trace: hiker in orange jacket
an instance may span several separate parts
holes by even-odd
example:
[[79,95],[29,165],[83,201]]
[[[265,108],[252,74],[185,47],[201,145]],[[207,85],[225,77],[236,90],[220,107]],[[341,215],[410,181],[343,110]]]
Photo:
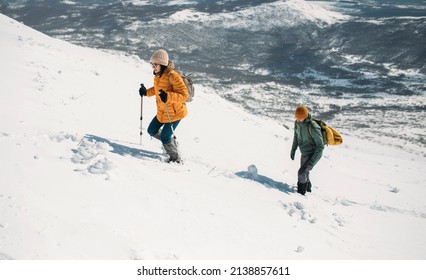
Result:
[[154,86],[146,90],[142,83],[139,93],[142,96],[156,96],[157,114],[152,120],[148,128],[148,132],[151,136],[161,141],[165,150],[169,156],[169,162],[181,162],[178,148],[178,144],[173,134],[181,120],[188,114],[187,108],[185,103],[188,97],[188,91],[180,75],[174,71],[174,64],[169,59],[168,53],[164,50],[158,49],[151,57],[150,61],[153,69],[154,79]]

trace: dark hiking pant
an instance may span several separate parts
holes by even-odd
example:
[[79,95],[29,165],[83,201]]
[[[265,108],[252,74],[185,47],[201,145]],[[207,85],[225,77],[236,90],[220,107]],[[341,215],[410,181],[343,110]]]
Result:
[[301,166],[298,171],[298,182],[304,184],[311,180],[309,180],[309,173],[312,169],[312,166],[308,164],[309,161],[311,157],[310,155],[304,156],[302,154],[301,159]]

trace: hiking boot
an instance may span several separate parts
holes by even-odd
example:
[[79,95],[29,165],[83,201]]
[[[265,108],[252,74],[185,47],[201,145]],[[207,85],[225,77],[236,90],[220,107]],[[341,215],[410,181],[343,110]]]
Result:
[[297,185],[297,193],[300,193],[301,195],[305,195],[305,194],[307,190],[308,183],[302,183],[298,182]]
[[309,181],[307,181],[307,192],[311,192],[312,186],[311,182]]
[[182,161],[180,157],[179,151],[178,148],[178,144],[175,138],[172,138],[172,140],[170,143],[164,144],[163,145],[164,148],[169,156],[169,158],[168,162],[172,162],[181,163]]

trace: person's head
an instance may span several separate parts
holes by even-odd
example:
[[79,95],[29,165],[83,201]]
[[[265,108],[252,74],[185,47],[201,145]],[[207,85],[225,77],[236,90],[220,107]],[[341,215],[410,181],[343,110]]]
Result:
[[161,49],[155,51],[151,57],[150,62],[152,66],[154,74],[158,74],[163,72],[168,65],[169,63],[169,58],[168,54],[165,50]]
[[307,108],[307,107],[302,105],[302,106],[297,107],[295,111],[295,118],[297,122],[301,122],[305,121],[305,120],[308,116],[309,112]]

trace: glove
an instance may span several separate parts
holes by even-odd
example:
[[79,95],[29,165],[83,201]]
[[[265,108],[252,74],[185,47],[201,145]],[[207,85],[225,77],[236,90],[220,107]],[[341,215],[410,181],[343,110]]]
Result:
[[167,101],[167,93],[161,89],[160,90],[159,92],[161,93],[159,95],[161,100],[162,100],[163,103],[166,103]]
[[291,150],[291,151],[290,157],[293,161],[295,157],[296,150]]
[[139,95],[142,97],[147,95],[147,91],[144,85],[145,84],[141,84],[141,86],[139,90]]

